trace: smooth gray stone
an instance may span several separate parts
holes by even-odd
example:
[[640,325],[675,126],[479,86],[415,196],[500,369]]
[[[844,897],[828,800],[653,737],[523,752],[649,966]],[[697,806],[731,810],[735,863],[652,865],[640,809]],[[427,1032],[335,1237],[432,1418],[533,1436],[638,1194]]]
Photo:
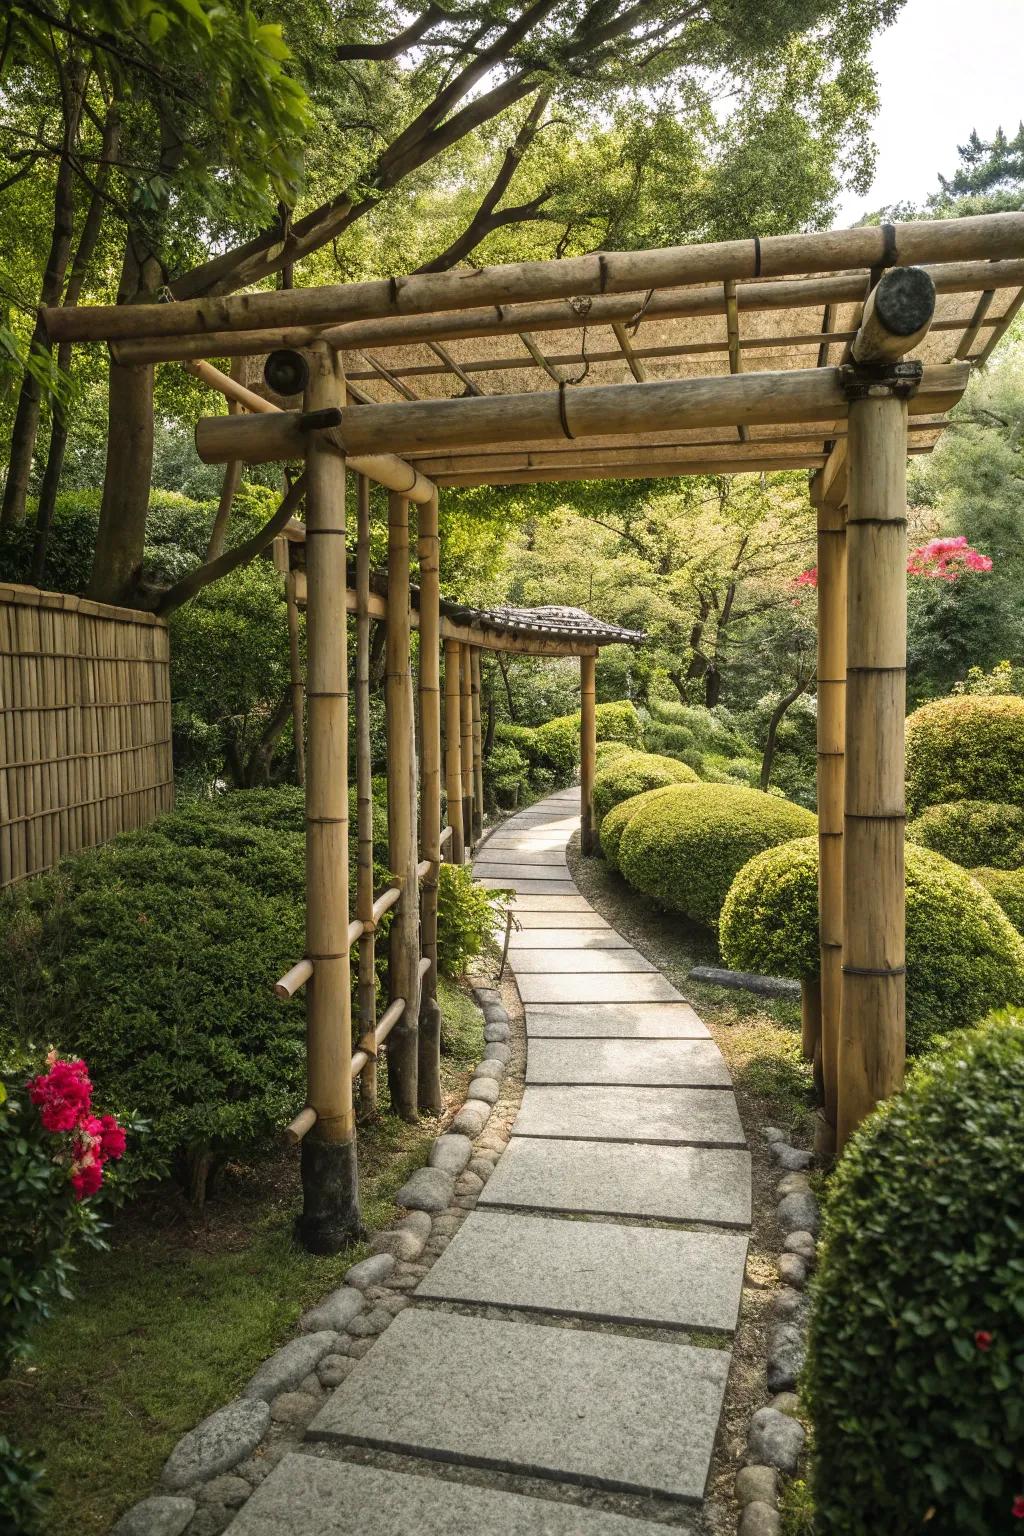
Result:
[[350,1286],[343,1284],[300,1318],[299,1326],[303,1332],[312,1333],[326,1331],[342,1332],[361,1311],[364,1305],[362,1297]]
[[799,1324],[792,1322],[782,1322],[774,1328],[770,1338],[767,1366],[767,1382],[769,1391],[776,1393],[790,1391],[795,1387],[805,1361],[806,1350],[803,1332]]
[[511,908],[518,919],[522,912],[571,913],[580,914],[593,912],[585,897],[581,895],[573,882],[570,889],[553,891],[549,886],[544,890],[518,891]]
[[[730,1361],[729,1352],[598,1332],[556,1328],[412,1308],[400,1314],[375,1346],[372,1362],[360,1363],[318,1414],[308,1432],[315,1437],[350,1441],[626,1490],[698,1500],[703,1494]],[[501,1383],[499,1392],[467,1392],[466,1383],[483,1380]]]
[[795,1319],[802,1322],[810,1311],[810,1298],[792,1287],[784,1286],[776,1290],[772,1298],[771,1311],[774,1318],[782,1320]]
[[801,982],[785,978],[767,977],[756,974],[706,966],[694,966],[689,974],[693,980],[738,990],[748,990],[756,994],[774,997],[799,997],[801,993]]
[[434,1143],[429,1156],[429,1164],[455,1176],[462,1172],[472,1157],[472,1142],[468,1137],[454,1133],[448,1133],[439,1137]]
[[470,1098],[478,1100],[490,1105],[497,1103],[501,1092],[499,1080],[491,1076],[483,1076],[475,1075],[471,1080],[468,1091]]
[[[595,911],[587,906],[583,897],[583,906],[573,905],[562,908],[552,903],[544,906],[527,908],[520,902],[516,902],[513,909],[517,920],[523,930],[541,929],[547,931],[563,929],[614,932],[610,925]],[[520,936],[513,930],[513,941]],[[503,935],[504,929],[503,924],[498,931]]]
[[517,977],[518,989],[524,1005],[532,1003],[586,1003],[590,1002],[631,1003],[646,1001],[680,1001],[679,994],[659,972],[648,974],[604,975],[571,975],[525,974]]
[[574,1141],[653,1143],[681,1146],[745,1147],[746,1143],[733,1093],[716,1089],[586,1086],[527,1086],[513,1130],[513,1138],[566,1138]]
[[740,1469],[736,1477],[735,1487],[738,1500],[743,1507],[753,1502],[765,1503],[774,1508],[778,1499],[778,1473],[774,1467],[761,1465],[750,1465]]
[[468,1099],[451,1123],[452,1131],[474,1138],[481,1133],[489,1117],[491,1106],[478,1099]]
[[488,875],[478,879],[477,883],[486,889],[510,889],[520,896],[538,895],[543,896],[571,896],[578,891],[573,880],[555,879],[544,880],[533,876],[529,877],[501,878]]
[[510,952],[514,958],[521,949],[563,950],[573,952],[630,949],[629,941],[609,926],[599,928],[568,926],[562,927],[549,927],[533,926],[518,932],[513,931],[510,943]]
[[748,1462],[752,1464],[766,1464],[790,1475],[796,1471],[805,1436],[804,1430],[798,1421],[770,1407],[757,1410],[752,1417],[748,1433]]
[[[180,1439],[165,1463],[162,1476],[163,1484],[174,1491],[196,1483],[205,1482],[226,1471],[251,1454],[265,1434],[270,1422],[269,1402],[254,1396],[237,1399],[216,1411]],[[307,1340],[293,1342],[305,1344]]]
[[777,1142],[772,1145],[771,1151],[776,1163],[786,1171],[799,1171],[806,1170],[811,1164],[814,1156],[811,1152],[796,1148],[784,1142]]
[[534,1004],[525,1007],[527,1031],[531,1041],[538,1037],[596,1039],[649,1039],[709,1038],[709,1032],[689,1003],[679,1000],[665,1003],[600,1003]]
[[497,1061],[484,1059],[480,1061],[475,1070],[475,1076],[489,1077],[500,1083],[505,1074],[505,1068],[503,1063]]
[[638,974],[655,972],[657,968],[632,949],[606,950],[591,950],[533,949],[524,947],[510,950],[510,962],[517,975],[533,973],[556,974]]
[[193,1500],[185,1497],[157,1495],[140,1501],[122,1516],[112,1530],[111,1536],[181,1536],[195,1513],[196,1506]]
[[483,1057],[484,1060],[494,1060],[506,1065],[510,1058],[511,1052],[510,1048],[506,1043],[499,1041],[491,1041],[486,1044]]
[[484,1024],[484,1038],[486,1043],[503,1043],[507,1041],[510,1035],[510,1027],[508,1022],[501,1022],[496,1018]]
[[818,1206],[815,1197],[808,1191],[797,1191],[786,1195],[778,1204],[778,1218],[783,1231],[787,1235],[793,1231],[808,1231],[813,1235],[817,1233],[819,1223]]
[[350,1267],[345,1276],[345,1285],[361,1290],[383,1284],[394,1268],[396,1263],[393,1255],[386,1253],[378,1253]]
[[295,1388],[316,1366],[321,1358],[336,1347],[336,1330],[320,1330],[297,1338],[289,1342],[263,1363],[240,1393],[242,1399],[261,1399],[268,1402],[281,1393]]
[[[392,1254],[397,1261],[411,1262],[418,1258],[431,1231],[431,1218],[428,1212],[413,1210],[393,1227],[377,1233],[371,1239],[371,1247],[374,1252],[387,1252]],[[349,1288],[348,1294],[353,1294]]]
[[750,1224],[750,1155],[742,1150],[575,1140],[552,1140],[514,1135],[478,1201],[482,1205],[604,1215],[628,1215],[655,1220],[701,1222],[741,1228]]
[[798,1171],[784,1174],[779,1180],[777,1186],[777,1193],[780,1200],[784,1197],[794,1193],[810,1192],[811,1187],[809,1177],[806,1173]]
[[803,1231],[796,1231],[790,1233],[786,1238],[783,1246],[785,1251],[797,1255],[808,1265],[813,1265],[817,1256],[817,1245],[811,1233]]
[[766,1502],[754,1501],[747,1505],[743,1511],[737,1531],[737,1536],[782,1536],[783,1529],[781,1516],[775,1508]]
[[730,1075],[718,1047],[710,1040],[622,1040],[606,1039],[581,1041],[568,1039],[531,1038],[528,1055],[526,1083],[620,1085],[663,1087],[672,1086],[731,1087]]
[[747,1245],[746,1235],[723,1232],[695,1232],[594,1222],[569,1221],[479,1209],[463,1224],[458,1239],[439,1258],[416,1291],[421,1296],[597,1318],[609,1321],[732,1331],[737,1324]]
[[[452,1174],[438,1167],[425,1167],[416,1170],[395,1196],[395,1204],[408,1209],[416,1209],[431,1212],[443,1210],[450,1204],[454,1191],[454,1179]],[[461,1131],[461,1127],[455,1126],[456,1131]]]
[[767,1126],[762,1129],[762,1137],[770,1146],[785,1141],[785,1133],[780,1129],[775,1127]]
[[231,1536],[369,1536],[523,1536],[664,1536],[664,1525],[596,1511],[579,1505],[476,1486],[429,1475],[415,1475],[293,1453],[285,1457],[248,1501],[231,1527]]
[[546,865],[534,860],[520,862],[504,861],[492,861],[480,862],[474,868],[474,875],[477,880],[490,879],[512,882],[524,880],[563,882],[570,879],[567,863],[563,859],[553,865]]
[[799,1290],[804,1288],[807,1278],[807,1265],[797,1254],[789,1252],[783,1252],[778,1259],[778,1269],[780,1280],[783,1285]]

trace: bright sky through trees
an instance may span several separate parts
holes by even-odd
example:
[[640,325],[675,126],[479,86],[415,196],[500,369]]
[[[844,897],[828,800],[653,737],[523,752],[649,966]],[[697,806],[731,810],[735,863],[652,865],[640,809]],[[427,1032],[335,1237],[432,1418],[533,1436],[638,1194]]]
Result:
[[986,140],[1000,124],[1012,135],[1024,114],[1024,0],[908,0],[895,25],[874,39],[871,54],[879,79],[881,108],[873,131],[879,154],[875,180],[867,198],[852,193],[841,200],[836,227],[848,227],[866,211],[899,201],[921,202],[938,187],[938,172],[949,175],[958,162],[957,145],[966,141],[973,127]]

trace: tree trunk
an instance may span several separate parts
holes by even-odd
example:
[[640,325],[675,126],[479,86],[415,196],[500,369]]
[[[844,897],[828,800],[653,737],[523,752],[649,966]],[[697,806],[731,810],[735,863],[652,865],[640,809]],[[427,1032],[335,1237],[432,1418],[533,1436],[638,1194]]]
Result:
[[800,680],[790,691],[781,698],[773,710],[770,718],[760,773],[760,787],[763,792],[768,790],[777,742],[778,730],[785,715],[796,699],[802,695],[810,683],[810,677]]
[[270,769],[276,747],[291,716],[291,689],[289,685],[278,704],[259,741],[250,756],[244,772],[245,787],[252,788],[269,785],[270,779]]
[[129,603],[141,572],[151,483],[154,430],[153,405],[154,373],[153,365],[123,366],[111,362],[109,372],[108,434],[105,476],[93,568],[87,591],[89,597],[106,603],[123,604]]

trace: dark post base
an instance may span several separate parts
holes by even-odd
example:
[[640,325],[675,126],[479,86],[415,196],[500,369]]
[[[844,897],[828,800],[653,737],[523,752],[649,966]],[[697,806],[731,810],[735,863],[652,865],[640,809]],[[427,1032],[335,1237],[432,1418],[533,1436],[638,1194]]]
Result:
[[301,1143],[301,1174],[303,1189],[303,1211],[296,1221],[296,1238],[309,1252],[323,1255],[334,1254],[365,1236],[359,1209],[357,1152],[355,1139],[341,1143],[328,1143],[315,1140],[313,1131]]

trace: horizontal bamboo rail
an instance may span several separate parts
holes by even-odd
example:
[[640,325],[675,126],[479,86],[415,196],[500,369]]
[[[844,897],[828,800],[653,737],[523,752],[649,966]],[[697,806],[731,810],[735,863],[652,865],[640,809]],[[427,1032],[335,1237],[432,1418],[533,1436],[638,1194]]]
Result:
[[121,340],[133,337],[179,337],[205,334],[209,351],[209,333],[239,331],[274,333],[251,339],[253,352],[266,351],[268,340],[279,346],[281,327],[324,325],[540,300],[641,292],[697,283],[735,281],[944,261],[1017,259],[1024,244],[1024,214],[1006,213],[971,218],[916,222],[683,246],[636,252],[605,252],[559,261],[538,261],[303,289],[288,289],[148,305],[48,307],[40,314],[51,341]]
[[282,977],[274,985],[274,992],[276,997],[281,1000],[287,1000],[293,997],[306,983],[313,975],[313,962],[306,957],[298,962]]
[[297,1145],[314,1125],[317,1119],[317,1112],[312,1106],[306,1105],[285,1129],[284,1135],[287,1142],[291,1145]]

